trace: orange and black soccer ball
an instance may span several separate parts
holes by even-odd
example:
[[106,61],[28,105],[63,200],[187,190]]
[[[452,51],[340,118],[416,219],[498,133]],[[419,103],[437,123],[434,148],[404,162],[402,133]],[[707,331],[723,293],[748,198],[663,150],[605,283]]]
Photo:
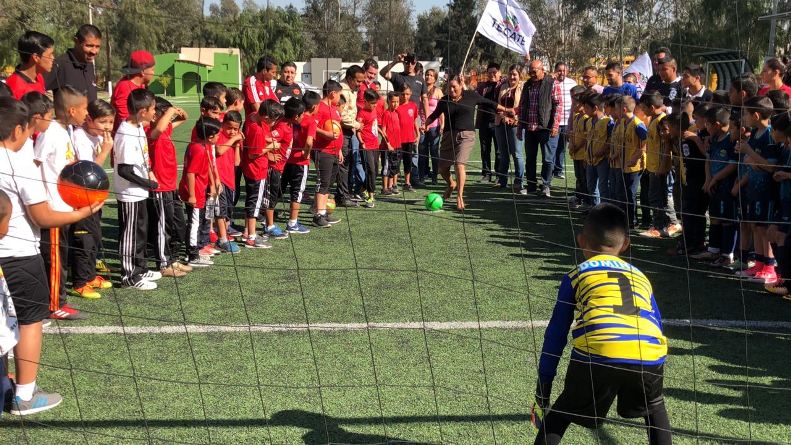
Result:
[[109,193],[109,179],[103,168],[94,162],[81,160],[65,166],[59,175],[57,187],[59,194],[65,203],[76,209],[89,206],[105,200]]

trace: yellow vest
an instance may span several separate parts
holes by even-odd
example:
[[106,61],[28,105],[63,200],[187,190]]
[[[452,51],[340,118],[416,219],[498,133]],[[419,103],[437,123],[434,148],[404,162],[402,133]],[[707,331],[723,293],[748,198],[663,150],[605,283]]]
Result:
[[[574,123],[572,135],[572,144],[575,146],[585,143],[590,119],[585,113],[576,113],[574,117]],[[586,160],[586,150],[582,149],[574,153],[572,157],[573,160],[582,161]]]
[[646,158],[646,169],[648,172],[655,173],[659,170],[662,157],[665,153],[662,153],[663,144],[661,142],[658,125],[660,121],[666,117],[666,113],[663,113],[652,119],[648,127],[647,147]]
[[621,169],[623,165],[624,135],[624,119],[622,118],[617,120],[610,138],[609,157],[609,162],[610,168]]
[[644,153],[641,160],[635,166],[626,166],[626,162],[633,157],[636,152],[640,150],[641,141],[637,134],[637,126],[644,123],[640,119],[634,116],[628,124],[624,126],[623,145],[624,143],[624,154],[622,162],[622,166],[624,173],[633,173],[642,171],[645,167],[646,161],[646,156]]
[[589,165],[596,165],[604,159],[608,152],[607,148],[608,140],[608,125],[611,120],[610,116],[603,116],[589,129],[587,137],[587,155],[586,160]]

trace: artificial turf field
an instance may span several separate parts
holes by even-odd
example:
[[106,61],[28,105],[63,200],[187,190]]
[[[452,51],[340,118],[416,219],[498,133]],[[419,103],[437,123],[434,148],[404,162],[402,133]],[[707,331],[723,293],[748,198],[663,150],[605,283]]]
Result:
[[[70,300],[92,316],[88,321],[53,324],[46,336],[39,383],[46,389],[62,392],[65,401],[57,409],[24,419],[4,416],[0,423],[2,443],[59,444],[206,443],[252,444],[399,443],[503,444],[532,442],[535,433],[528,419],[536,375],[536,360],[561,276],[581,259],[572,239],[582,220],[565,205],[565,181],[560,181],[550,202],[496,191],[476,180],[468,186],[468,210],[463,214],[448,210],[432,214],[421,207],[428,189],[377,202],[376,209],[337,209],[343,221],[333,228],[274,242],[275,248],[218,257],[215,266],[176,281],[163,279],[158,290],[146,293],[113,288],[101,301]],[[788,315],[791,303],[685,258],[668,258],[663,252],[676,241],[635,239],[628,257],[650,277],[666,326],[671,349],[665,372],[665,394],[676,443],[791,443]],[[604,427],[594,433],[572,426],[564,443],[647,443],[641,422],[620,420],[612,409]],[[110,202],[104,209],[105,249],[112,260],[117,249],[116,206]],[[560,365],[553,395],[560,394],[568,353]]]

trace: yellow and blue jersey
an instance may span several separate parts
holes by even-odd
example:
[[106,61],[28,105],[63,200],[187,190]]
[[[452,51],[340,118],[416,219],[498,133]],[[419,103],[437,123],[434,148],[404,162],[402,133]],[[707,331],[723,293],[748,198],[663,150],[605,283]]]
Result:
[[539,366],[539,375],[543,384],[553,381],[570,329],[572,334],[572,359],[581,360],[585,362],[657,365],[664,363],[667,353],[667,340],[663,333],[660,313],[649,280],[640,270],[618,257],[609,255],[597,255],[580,264],[563,278],[550,322],[547,328]]

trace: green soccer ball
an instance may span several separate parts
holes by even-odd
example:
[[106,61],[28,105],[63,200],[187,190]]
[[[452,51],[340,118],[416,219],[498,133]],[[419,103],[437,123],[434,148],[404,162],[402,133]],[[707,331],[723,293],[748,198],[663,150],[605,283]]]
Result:
[[426,209],[430,211],[436,211],[441,209],[444,203],[444,201],[441,195],[437,193],[431,193],[426,197],[425,204]]

